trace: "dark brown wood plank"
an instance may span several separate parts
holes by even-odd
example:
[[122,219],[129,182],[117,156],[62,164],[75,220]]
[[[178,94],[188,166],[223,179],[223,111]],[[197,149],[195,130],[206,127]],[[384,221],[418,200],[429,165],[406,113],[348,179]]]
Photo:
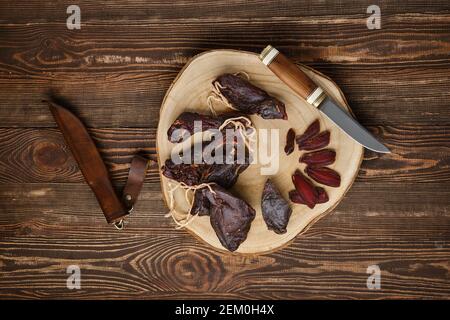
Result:
[[[81,0],[82,30],[70,31],[65,26],[67,1],[0,1],[0,274],[0,298],[124,298],[147,299],[288,298],[448,298],[450,294],[449,134],[450,114],[450,3],[446,0],[381,1],[382,30],[367,30],[366,25],[368,1],[265,1],[263,5],[257,0],[217,1],[107,1]],[[83,180],[46,106],[39,101],[50,93],[64,97],[85,123],[99,146],[118,189],[123,185],[132,155],[140,151],[150,158],[155,156],[155,133],[161,101],[171,82],[190,57],[205,50],[225,48],[257,52],[269,42],[297,61],[305,63],[332,77],[342,89],[360,122],[381,137],[394,152],[388,156],[367,152],[356,182],[336,209],[284,249],[263,255],[241,256],[216,251],[183,230],[174,230],[161,197],[156,168],[150,170],[135,213],[124,231],[118,232],[106,224],[95,198]],[[382,271],[382,291],[369,291],[366,287],[366,267],[377,263]],[[66,289],[66,266],[77,263],[82,268],[82,290]]]
[[[428,14],[388,16],[381,30],[368,30],[364,25],[364,19],[343,19],[308,17],[298,20],[280,19],[274,28],[271,21],[256,18],[250,23],[243,20],[218,22],[190,20],[180,24],[173,20],[134,24],[93,23],[85,26],[79,31],[68,30],[63,23],[49,23],[34,25],[4,25],[1,30],[0,45],[0,81],[4,94],[0,96],[0,126],[36,126],[53,127],[54,123],[40,101],[51,91],[67,98],[92,127],[155,127],[158,119],[152,115],[158,112],[164,94],[180,69],[191,56],[209,49],[232,48],[258,52],[270,41],[296,61],[307,63],[330,76],[341,86],[356,114],[364,125],[376,125],[398,121],[438,122],[450,118],[448,105],[450,80],[449,34],[450,14]],[[411,87],[421,88],[419,96]]]
[[[158,113],[165,92],[177,73],[168,71],[164,77],[156,73],[127,74],[108,77],[92,76],[73,76],[73,80],[46,80],[18,79],[0,80],[4,95],[0,96],[0,113],[2,120],[0,127],[18,126],[23,127],[56,127],[47,106],[40,101],[48,97],[48,93],[53,91],[67,99],[86,124],[93,127],[157,127],[158,118],[153,115]],[[449,93],[446,89],[450,84],[448,77],[450,66],[441,66],[422,68],[405,72],[402,66],[373,70],[349,66],[324,71],[334,78],[344,92],[355,114],[363,125],[394,124],[398,122],[438,123],[450,120]],[[420,82],[426,83],[426,91],[420,95],[412,92],[409,88],[418,86]],[[398,86],[393,90],[393,84],[398,80]],[[377,78],[371,77],[375,71]]]
[[[99,1],[91,0],[81,0],[76,3],[81,7],[84,20],[89,21],[107,20],[112,21],[127,21],[131,23],[148,18],[169,19],[219,19],[254,18],[272,19],[276,17],[288,17],[294,20],[302,17],[331,15],[336,17],[357,15],[366,17],[366,10],[370,3],[359,0],[348,0],[344,2],[334,1],[321,2],[317,1],[305,1],[275,0],[264,1],[264,6],[257,0],[244,0],[232,1],[222,0],[216,1],[194,0],[165,2],[157,1],[134,0],[124,3],[119,1],[115,2],[106,0]],[[17,3],[3,1],[0,13],[0,22],[25,23],[40,22],[66,21],[66,8],[73,2],[63,1],[38,1],[34,0]],[[406,12],[413,13],[433,12],[438,13],[450,12],[450,6],[447,0],[437,0],[431,1],[421,0],[393,1],[378,3],[384,16]]]
[[[47,93],[52,89],[69,100],[74,109],[87,124],[92,127],[144,127],[155,128],[159,119],[153,115],[158,113],[165,92],[176,75],[162,77],[153,83],[151,72],[140,80],[126,80],[129,76],[119,77],[119,81],[103,78],[91,81],[88,76],[85,80],[64,81],[53,81],[51,85],[47,81],[31,80],[9,80],[0,84],[6,93],[0,97],[1,104],[0,113],[2,120],[0,127],[18,126],[23,127],[56,127],[46,105],[41,103],[42,99],[48,97]],[[416,86],[414,81],[404,84],[404,88],[399,92],[391,94],[393,84],[388,81],[395,81],[396,75],[390,78],[383,72],[386,83],[382,83],[380,79],[375,79],[367,86],[362,86],[357,83],[364,83],[364,76],[369,77],[374,71],[365,70],[363,74],[359,73],[352,67],[348,66],[346,71],[340,68],[333,72],[340,75],[334,79],[339,83],[359,121],[364,125],[393,125],[397,122],[409,123],[416,122],[424,124],[428,123],[440,123],[450,118],[450,108],[448,108],[449,92],[441,86],[450,86],[450,81],[436,79],[435,75],[441,72],[450,72],[450,68],[429,68],[423,81],[428,83],[429,92],[426,97],[413,94],[408,88]]]
[[[46,182],[83,182],[84,180],[75,160],[67,146],[61,133],[58,129],[16,128],[0,128],[0,163],[4,164],[0,168],[0,182],[18,182],[22,180],[33,183]],[[117,129],[93,129],[89,130],[106,164],[112,178],[118,184],[123,184],[127,177],[130,163],[135,154],[141,154],[156,161],[156,150],[155,146],[156,130],[148,128],[119,128]],[[159,182],[159,174],[156,167],[151,167],[147,175],[147,182]]]
[[[358,181],[422,183],[420,182],[450,182],[450,174],[448,168],[450,164],[450,124],[430,125],[401,124],[396,126],[368,127],[382,139],[391,150],[392,154],[377,154],[373,152],[367,151],[358,176]],[[58,129],[16,128],[0,128],[0,182],[7,183],[15,182],[19,183],[60,182],[82,182],[83,178]],[[125,182],[131,160],[136,153],[140,153],[156,161],[156,151],[155,146],[156,130],[147,128],[121,129],[113,129],[90,129],[91,134],[97,144],[115,183],[121,185]],[[153,166],[147,176],[146,182],[159,182],[159,177],[157,166]]]
[[[166,210],[160,198],[159,185],[146,184],[136,210],[125,230],[118,232],[106,224],[88,187],[80,184],[28,184],[0,185],[0,209],[7,214],[0,216],[1,277],[2,297],[30,298],[56,296],[80,298],[183,298],[188,294],[192,298],[337,298],[446,298],[450,289],[448,279],[450,250],[448,246],[450,219],[448,214],[449,192],[439,184],[432,185],[422,184],[405,186],[401,184],[376,185],[358,182],[333,213],[320,221],[286,248],[269,254],[244,256],[218,252],[182,230],[174,230],[171,220],[164,217]],[[73,292],[65,289],[66,267],[72,264],[80,265],[82,272],[82,290]],[[382,291],[369,291],[366,287],[366,267],[377,263],[382,271]],[[418,197],[424,200],[412,206],[408,203]],[[66,197],[73,194],[70,203]]]

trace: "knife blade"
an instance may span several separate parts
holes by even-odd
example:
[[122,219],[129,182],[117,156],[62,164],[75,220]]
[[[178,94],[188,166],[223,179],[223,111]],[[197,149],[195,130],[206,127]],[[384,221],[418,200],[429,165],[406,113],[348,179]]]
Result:
[[329,97],[323,89],[315,84],[310,78],[291,61],[275,48],[269,45],[260,53],[260,59],[273,73],[310,104],[317,108],[331,120],[350,137],[363,146],[371,150],[382,153],[390,153],[390,150],[380,142],[348,113]]
[[87,183],[93,191],[96,197],[108,223],[114,223],[116,226],[121,224],[121,220],[129,213],[125,208],[119,199],[110,181],[107,169],[99,153],[97,148],[83,124],[76,116],[67,109],[53,102],[46,101],[55,120],[85,179]]

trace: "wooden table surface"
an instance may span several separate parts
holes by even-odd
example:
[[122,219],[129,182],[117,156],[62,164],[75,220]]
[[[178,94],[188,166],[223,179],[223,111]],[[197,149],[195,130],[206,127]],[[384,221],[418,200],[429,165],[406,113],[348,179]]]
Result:
[[[250,1],[97,1],[0,0],[0,298],[134,298],[138,299],[243,298],[345,298],[448,298],[450,294],[450,6],[449,0],[419,1]],[[162,200],[157,169],[150,170],[134,215],[124,231],[118,232],[106,224],[93,194],[85,183],[48,110],[41,100],[50,94],[64,97],[89,128],[107,163],[117,188],[123,186],[132,156],[139,151],[155,158],[155,134],[162,98],[177,74],[190,57],[206,50],[224,48],[258,52],[269,42],[287,55],[328,75],[341,87],[360,122],[383,139],[393,153],[384,155],[367,152],[355,184],[333,213],[320,221],[284,249],[269,254],[250,256],[224,254],[213,249],[183,230],[175,230],[171,220],[163,217],[167,210]],[[68,30],[66,26],[66,7],[77,3],[81,9],[81,30]],[[377,3],[381,9],[381,30],[368,30],[366,7]],[[68,290],[66,267],[77,264],[81,269],[81,290]],[[381,272],[381,290],[369,290],[366,285],[368,265],[379,265]]]

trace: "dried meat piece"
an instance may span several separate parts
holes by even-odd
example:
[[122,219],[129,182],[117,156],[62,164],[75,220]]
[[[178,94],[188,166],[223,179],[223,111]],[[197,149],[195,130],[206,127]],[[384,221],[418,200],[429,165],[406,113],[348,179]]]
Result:
[[302,174],[298,169],[291,178],[297,191],[305,202],[306,205],[312,209],[318,201],[318,194],[317,190],[309,179]]
[[211,214],[210,213],[210,203],[207,197],[206,196],[206,191],[207,193],[210,189],[207,187],[195,190],[193,203],[191,208],[190,210],[190,214],[202,216]]
[[326,167],[315,167],[307,166],[305,170],[305,171],[309,177],[310,177],[314,180],[322,184],[333,187],[339,187],[341,182],[341,180],[340,176],[337,172],[330,168]]
[[283,198],[281,194],[272,181],[268,179],[265,184],[262,195],[261,204],[262,214],[265,222],[269,230],[273,230],[275,233],[280,234],[286,233],[286,228],[288,224],[292,211],[292,210],[288,202]]
[[213,182],[218,184],[225,188],[230,188],[235,184],[239,176],[248,166],[248,164],[192,164],[174,164],[171,159],[167,159],[164,166],[162,168],[163,175],[168,178],[176,181],[184,183],[189,186],[194,186],[203,183],[209,183]]
[[330,140],[330,131],[326,130],[328,131],[324,131],[319,134],[308,139],[304,140],[299,143],[298,144],[299,150],[307,150],[305,151],[317,150],[325,147],[329,144]]
[[298,204],[302,204],[307,205],[306,201],[303,198],[297,191],[298,190],[294,190],[296,189],[289,191],[289,197],[291,201]]
[[183,163],[179,164],[175,164],[171,159],[167,159],[161,169],[164,176],[170,179],[180,182],[184,183],[189,186],[197,185],[201,183],[203,170],[203,165],[189,164],[185,164]]
[[316,167],[329,165],[335,162],[336,154],[337,153],[333,150],[329,149],[325,149],[317,151],[306,153],[298,160],[310,166],[316,166]]
[[218,128],[222,123],[220,119],[213,117],[193,112],[183,112],[172,124],[169,128],[167,132],[168,140],[173,143],[178,143],[183,141],[187,138],[194,134],[194,129],[195,121],[202,121],[202,132],[211,128]]
[[[232,118],[239,117],[239,115],[235,113],[227,113],[221,114],[217,116],[212,116],[198,113],[194,112],[183,112],[172,124],[169,128],[167,132],[168,140],[173,143],[178,143],[183,142],[187,138],[194,134],[195,124],[196,121],[201,121],[201,131],[206,131],[212,129],[219,129],[225,120]],[[246,122],[242,120],[235,120],[241,122],[246,126]],[[223,128],[231,128],[232,124]]]
[[245,201],[235,196],[230,192],[216,184],[211,184],[210,186],[195,190],[194,199],[190,212],[193,216],[197,214],[200,216],[209,215],[211,224],[219,240],[224,247],[230,251],[235,251],[239,246],[247,237],[251,224],[255,217],[255,210]]
[[239,176],[248,166],[247,162],[246,164],[213,164],[208,166],[203,173],[202,181],[208,183],[214,182],[227,189],[232,187],[236,182]]
[[294,129],[290,128],[288,131],[286,138],[286,144],[284,150],[286,154],[287,155],[291,154],[294,150],[295,144],[295,133]]
[[[231,163],[215,164],[217,163],[208,164],[203,161],[202,163],[195,163],[195,146],[192,145],[190,163],[174,163],[172,159],[167,159],[164,165],[161,169],[164,176],[168,178],[185,184],[189,186],[194,186],[203,183],[216,183],[225,188],[230,188],[235,184],[240,174],[248,167],[250,162],[249,158],[249,154],[245,154],[244,163],[239,163],[235,160]],[[203,141],[201,149],[202,150],[209,144],[204,142]],[[222,149],[225,153],[226,146]],[[223,159],[225,159],[225,155],[223,155]]]
[[328,194],[327,193],[324,188],[320,187],[316,187],[316,189],[318,193],[318,199],[317,203],[319,204],[328,202],[329,200]]
[[273,97],[263,90],[255,86],[248,81],[238,76],[229,73],[220,75],[212,84],[219,90],[221,95],[225,98],[232,107],[237,110],[246,114],[257,114],[266,119],[282,119],[287,120],[287,116],[284,103]]
[[298,145],[299,144],[306,140],[307,140],[317,135],[320,131],[320,123],[318,119],[312,123],[310,124],[303,134],[296,137],[296,141]]
[[[289,197],[291,201],[298,204],[302,204],[307,205],[306,201],[304,199],[297,191],[298,190],[291,190],[289,193]],[[320,187],[316,187],[316,190],[318,195],[317,200],[317,204],[325,203],[329,201],[329,198],[327,193],[324,189]]]
[[251,224],[255,217],[255,210],[245,201],[235,196],[223,188],[217,185],[212,185],[213,193],[207,188],[202,189],[205,197],[209,202],[209,212],[211,224],[222,245],[230,251],[236,251],[242,242],[246,240]]

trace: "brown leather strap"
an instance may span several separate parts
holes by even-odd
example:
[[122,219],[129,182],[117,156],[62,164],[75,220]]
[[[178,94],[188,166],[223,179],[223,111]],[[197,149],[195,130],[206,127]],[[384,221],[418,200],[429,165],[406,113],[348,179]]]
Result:
[[127,181],[125,187],[123,191],[123,202],[127,210],[131,212],[140,192],[145,179],[146,174],[149,162],[149,160],[137,154],[132,160],[129,172]]

